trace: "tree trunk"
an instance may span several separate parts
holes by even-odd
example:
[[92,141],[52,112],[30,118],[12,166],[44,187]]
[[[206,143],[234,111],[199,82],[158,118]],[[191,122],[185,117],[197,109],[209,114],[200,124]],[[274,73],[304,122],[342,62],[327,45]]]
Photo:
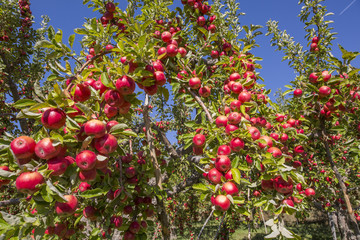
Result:
[[349,220],[350,220],[348,216],[344,210],[340,209],[337,213],[337,217],[338,223],[339,231],[341,235],[341,239],[344,240],[356,240],[357,238],[354,232],[350,227]]
[[335,212],[334,212],[329,213],[328,211],[328,216],[329,224],[331,229],[333,240],[337,240],[336,229],[336,224],[337,220]]

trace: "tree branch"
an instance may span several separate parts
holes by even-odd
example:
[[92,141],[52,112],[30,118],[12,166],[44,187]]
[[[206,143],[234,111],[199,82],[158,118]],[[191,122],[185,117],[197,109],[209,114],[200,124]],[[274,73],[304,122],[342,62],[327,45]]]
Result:
[[193,96],[195,100],[201,107],[205,112],[205,113],[207,117],[211,124],[214,121],[209,111],[201,99],[192,91],[190,87],[187,86],[185,87],[188,92]]
[[3,201],[0,201],[0,207],[5,206],[12,205],[16,205],[20,203],[20,199],[16,198],[12,199]]
[[213,209],[208,217],[205,222],[201,229],[197,238],[197,240],[199,240],[202,233],[205,227],[211,218],[213,214],[213,211],[214,213],[215,209]]

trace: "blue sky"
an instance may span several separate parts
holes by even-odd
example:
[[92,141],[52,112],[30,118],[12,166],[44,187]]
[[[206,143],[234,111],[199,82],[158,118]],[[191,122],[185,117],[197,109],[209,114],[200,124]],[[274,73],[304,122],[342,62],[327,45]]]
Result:
[[[247,14],[239,19],[242,25],[254,24],[265,26],[268,19],[277,20],[281,29],[286,29],[296,40],[301,42],[305,47],[306,43],[303,38],[305,34],[302,24],[297,16],[300,10],[296,0],[253,0],[242,1],[238,0],[240,4],[241,11]],[[48,0],[32,0],[31,9],[38,24],[41,20],[41,15],[47,14],[51,19],[50,24],[56,29],[60,28],[64,31],[64,40],[72,33],[74,28],[81,27],[85,18],[99,17],[97,13],[92,12],[92,10],[82,5],[82,0],[64,0],[60,1]],[[333,26],[338,35],[335,44],[339,43],[349,51],[360,51],[360,0],[328,0],[323,2],[334,15],[330,17],[334,22]],[[282,62],[282,52],[274,52],[274,48],[270,46],[270,36],[261,35],[256,39],[261,47],[253,51],[255,55],[263,58],[262,64],[263,68],[260,72],[265,81],[266,86],[274,91],[279,88],[285,85],[295,77],[294,73],[288,66],[286,62]],[[121,0],[116,0],[122,8],[126,6],[127,1]],[[334,51],[335,56],[340,57],[340,53],[336,45]],[[356,59],[352,64],[360,68],[360,60]],[[181,3],[179,0],[173,1]],[[76,40],[80,40],[79,36]],[[182,4],[175,4],[179,6]],[[265,32],[266,28],[262,30]]]
[[[270,19],[278,21],[280,29],[285,30],[304,46],[308,43],[302,38],[305,34],[302,24],[297,16],[301,10],[297,0],[252,0],[242,1],[238,0],[240,4],[241,11],[247,14],[239,19],[242,26],[252,24],[266,26],[266,22]],[[65,40],[69,35],[73,34],[73,29],[81,27],[85,18],[101,17],[93,11],[82,5],[82,0],[64,0],[60,1],[50,0],[32,0],[31,9],[35,17],[35,21],[37,24],[41,22],[41,15],[48,15],[51,19],[50,23],[55,29],[62,28]],[[360,51],[360,0],[328,0],[323,3],[327,6],[329,11],[335,14],[328,19],[334,20],[334,31],[338,33],[337,39],[334,43],[334,55],[340,58],[341,54],[337,46],[338,42],[346,49],[350,51]],[[264,59],[261,63],[264,69],[259,70],[261,75],[265,79],[266,88],[271,89],[273,94],[278,89],[289,83],[295,76],[293,70],[289,68],[287,62],[282,62],[283,53],[279,52],[275,52],[275,48],[270,46],[270,36],[266,37],[264,34],[257,37],[257,41],[260,47],[252,51],[255,55]],[[115,0],[115,2],[119,2],[122,9],[126,7],[128,1],[122,0]],[[167,134],[171,142],[176,142],[174,131]],[[77,36],[74,46],[78,53],[80,49],[76,41],[80,40],[82,36]],[[353,62],[354,66],[360,68],[360,57]],[[180,0],[175,0],[176,6],[180,6]],[[262,28],[265,34],[266,28]]]

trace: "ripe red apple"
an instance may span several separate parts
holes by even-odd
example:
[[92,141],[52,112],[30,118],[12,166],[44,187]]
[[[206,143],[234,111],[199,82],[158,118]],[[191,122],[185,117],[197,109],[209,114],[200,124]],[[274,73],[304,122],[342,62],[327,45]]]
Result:
[[68,162],[65,158],[61,156],[57,156],[57,157],[47,160],[48,168],[49,170],[53,170],[53,173],[52,171],[51,176],[58,176],[63,174],[66,170],[68,166]]
[[228,122],[228,118],[226,116],[220,115],[222,116],[218,116],[215,121],[216,125],[218,128],[222,127],[226,127]]
[[231,160],[225,155],[219,155],[215,160],[215,168],[221,172],[225,172],[229,170],[231,167]]
[[25,159],[30,158],[34,155],[35,151],[36,142],[31,137],[25,136],[21,136],[16,138],[10,143],[10,147],[12,151],[17,159]]
[[60,152],[63,146],[59,145],[54,146],[53,140],[52,140],[49,138],[44,138],[37,143],[35,147],[35,153],[39,158],[48,160],[48,159],[56,157]]
[[226,179],[227,180],[232,180],[233,178],[231,170],[230,170],[224,175]]
[[224,195],[220,195],[216,196],[214,200],[214,204],[216,208],[217,209],[224,212],[225,211],[226,211],[230,208],[230,204],[231,204],[229,199]]
[[[10,183],[10,180],[4,179],[0,179],[0,187],[4,185],[6,185]],[[0,170],[6,171],[10,171],[11,172],[8,166],[0,166]]]
[[316,35],[314,38],[313,36],[312,43],[318,43],[319,39]]
[[81,152],[76,156],[76,163],[78,167],[82,170],[86,171],[90,170],[94,168],[96,164],[96,161],[97,157],[95,153],[89,150],[85,150]]
[[328,71],[324,71],[323,70],[322,75],[324,82],[328,82],[326,81],[330,80],[331,76],[331,73],[330,75]]
[[157,52],[159,56],[164,55],[162,58],[163,59],[167,57],[166,52],[167,54],[167,49],[164,47],[160,47],[162,48],[159,48],[158,52]]
[[232,151],[237,152],[238,152],[242,149],[244,149],[244,141],[237,137],[235,138],[233,138],[230,143],[230,148],[231,146]]
[[287,141],[289,137],[288,136],[287,134],[283,133],[280,139],[281,143],[282,141],[283,143]]
[[282,203],[287,205],[291,207],[294,207],[294,202],[290,199],[284,199]]
[[312,83],[317,83],[318,75],[317,77],[316,72],[315,74],[314,72],[310,74],[309,77],[309,81]]
[[80,180],[83,182],[90,182],[96,179],[97,173],[96,168],[92,168],[94,169],[91,169],[87,171],[80,170],[78,175]]
[[111,118],[117,115],[118,113],[118,108],[116,107],[111,107],[110,105],[106,104],[104,108],[104,112],[108,118]]
[[305,191],[305,195],[308,196],[314,196],[315,194],[315,193],[314,189],[310,188],[307,188]]
[[107,90],[108,90],[108,87],[105,86],[100,79],[102,78],[100,77],[98,81],[97,81],[93,84],[93,88],[97,91],[99,91],[99,95],[102,96],[103,93]]
[[258,144],[262,149],[268,146],[269,147],[271,148],[273,145],[273,143],[270,137],[266,136],[262,136],[258,139],[261,140],[261,139],[265,140],[266,143],[258,142]]
[[128,167],[125,169],[125,174],[127,178],[131,178],[135,176],[136,174],[136,169],[132,166]]
[[217,155],[230,155],[231,152],[231,148],[227,145],[223,145],[219,146],[217,153]]
[[214,184],[219,184],[221,181],[221,176],[222,176],[224,175],[215,168],[214,168],[210,170],[209,171],[207,176],[210,181]]
[[54,108],[49,108],[43,112],[41,119],[43,126],[49,129],[58,129],[64,126],[65,124],[66,119],[66,115],[65,112],[60,109]]
[[325,97],[330,95],[331,93],[331,88],[327,86],[321,86],[319,89],[319,93],[320,97]]
[[105,134],[103,137],[95,139],[94,142],[94,148],[102,154],[107,155],[114,152],[117,148],[118,147],[117,140],[113,135],[109,134]]
[[193,144],[198,147],[203,147],[205,145],[206,139],[204,135],[202,134],[196,134],[193,138]]
[[130,224],[129,228],[129,232],[130,231],[135,234],[139,232],[141,228],[140,224],[136,221],[134,221]]
[[164,31],[161,35],[161,39],[165,42],[167,43],[171,41],[172,35],[170,32],[166,31]]
[[259,130],[255,127],[248,127],[248,130],[251,135],[251,136],[254,141],[260,138],[261,134]]
[[236,125],[240,123],[241,121],[241,117],[242,117],[241,113],[235,112],[233,112],[229,114],[228,118],[228,122],[231,124]]
[[88,207],[85,207],[83,211],[83,215],[84,217],[90,219],[88,220],[95,221],[97,218],[97,211],[95,207],[91,206],[86,206]]
[[292,193],[293,189],[293,184],[291,178],[288,179],[288,181],[286,181],[280,176],[279,176],[275,178],[273,182],[274,183],[274,187],[276,191],[285,195],[288,194]]
[[78,187],[80,192],[83,192],[88,190],[91,189],[91,185],[86,182],[82,182],[78,185],[80,186]]
[[74,100],[78,102],[82,102],[86,101],[90,98],[91,94],[91,90],[89,88],[86,84],[77,84],[75,88],[74,96]]
[[222,191],[226,192],[226,194],[233,195],[237,195],[239,192],[239,190],[236,185],[232,182],[228,182],[224,183],[222,187]]
[[153,62],[153,67],[155,71],[159,71],[164,72],[165,70],[161,61],[159,60],[155,60],[157,61]]
[[189,83],[189,85],[191,89],[197,89],[201,87],[201,80],[197,77],[192,77],[194,78],[190,78]]
[[241,103],[250,102],[251,98],[251,93],[247,91],[245,91],[241,92],[238,96],[238,99]]
[[211,92],[211,89],[209,87],[205,86],[203,88],[202,86],[199,90],[199,94],[201,97],[205,97],[205,98],[210,96]]
[[44,183],[44,178],[40,173],[36,172],[23,172],[17,177],[16,182],[16,187],[19,192],[27,193],[28,194],[32,194],[38,191],[37,185],[40,184]]
[[126,231],[123,236],[123,240],[135,240],[136,235],[133,233],[129,231]]
[[240,94],[242,92],[243,88],[242,84],[239,82],[234,82],[231,86],[231,88],[232,92],[236,94]]
[[302,191],[302,184],[300,183],[296,185],[297,192],[298,190],[299,192]]
[[108,122],[107,121],[106,127],[106,131],[109,132],[110,132],[111,128],[116,125],[120,123],[116,122],[118,121],[112,120]]
[[76,197],[72,195],[64,195],[64,198],[68,201],[64,203],[62,202],[57,202],[55,203],[55,207],[56,213],[60,216],[69,216],[74,214],[76,210],[78,205],[78,201]]
[[272,154],[274,156],[272,157],[278,158],[282,156],[282,153],[280,149],[276,147],[271,147],[266,151]]
[[239,73],[235,72],[236,73],[232,73],[229,77],[230,82],[231,81],[235,81],[241,79],[241,75]]
[[293,95],[294,93],[294,97],[298,97],[302,96],[303,91],[301,90],[303,89],[298,89],[294,90],[294,91]]
[[105,135],[106,131],[106,126],[103,122],[99,120],[94,119],[89,121],[84,124],[84,131],[86,135],[90,136],[94,136],[94,138],[99,138]]
[[123,96],[116,90],[108,90],[105,95],[105,102],[109,105],[113,107],[119,107],[123,105],[125,101]]
[[164,72],[161,71],[157,71],[153,73],[155,74],[153,75],[155,80],[155,84],[159,86],[163,86],[166,82],[166,78]]
[[127,76],[122,76],[121,78],[117,79],[116,84],[116,88],[120,93],[122,95],[128,95],[132,94],[135,90],[135,83],[133,79]]
[[235,125],[229,124],[225,127],[225,133],[228,135],[230,135],[232,132],[237,130],[239,128]]
[[181,47],[179,48],[178,49],[179,54],[180,52],[181,57],[185,57],[187,53],[187,50],[185,48]]
[[171,57],[175,57],[177,55],[178,51],[178,50],[177,46],[173,44],[169,44],[166,49],[167,56]]

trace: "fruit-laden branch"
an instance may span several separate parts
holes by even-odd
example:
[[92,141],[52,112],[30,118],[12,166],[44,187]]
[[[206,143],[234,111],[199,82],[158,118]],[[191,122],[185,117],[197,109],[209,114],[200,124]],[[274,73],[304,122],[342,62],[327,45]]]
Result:
[[111,51],[105,51],[103,52],[102,52],[89,59],[89,60],[85,62],[77,72],[77,74],[78,74],[82,73],[87,66],[95,60],[100,57],[106,54],[111,53]]
[[207,117],[211,124],[212,122],[213,124],[213,119],[208,109],[200,98],[200,97],[195,94],[191,89],[190,87],[186,86],[186,90],[193,96],[196,101],[201,107],[204,110]]
[[344,183],[343,178],[333,160],[330,150],[327,137],[325,125],[325,120],[321,119],[320,123],[320,127],[321,131],[320,132],[322,141],[325,147],[327,158],[330,163],[331,167],[332,168],[339,183],[342,193],[344,197],[348,212],[350,219],[351,224],[357,239],[360,239],[360,232],[353,210],[349,197],[347,193],[347,188]]
[[[155,148],[153,140],[153,137],[151,129],[151,123],[149,115],[149,95],[146,93],[145,98],[143,113],[144,120],[146,131],[145,132],[150,153],[150,157],[152,162],[155,173],[156,183],[160,190],[163,190],[162,183],[161,169],[160,168],[157,160]],[[161,224],[163,239],[167,240],[171,239],[171,234],[170,225],[163,198],[159,198],[156,194],[157,206],[157,210],[158,218]]]
[[5,206],[12,205],[16,205],[20,203],[20,199],[16,198],[15,198],[13,199],[12,199],[4,201],[0,201],[0,207]]
[[201,229],[197,238],[197,240],[199,240],[204,229],[207,224],[211,218],[213,214],[213,213],[215,210],[214,208],[209,215],[209,216],[206,220],[204,224]]

